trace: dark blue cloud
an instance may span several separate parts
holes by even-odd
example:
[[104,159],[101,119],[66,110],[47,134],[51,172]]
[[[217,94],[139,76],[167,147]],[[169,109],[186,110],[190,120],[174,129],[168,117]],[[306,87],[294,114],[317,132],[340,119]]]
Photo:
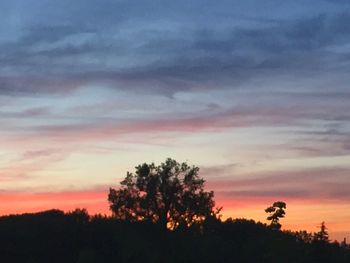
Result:
[[[95,9],[91,6],[83,6],[79,1],[72,4],[67,12],[73,15],[77,7],[81,5],[82,13],[76,16],[82,21],[74,21],[65,19],[57,20],[53,17],[46,25],[35,23],[26,25],[19,31],[17,40],[0,42],[1,49],[5,51],[1,57],[1,64],[4,69],[0,74],[2,78],[6,77],[9,83],[10,75],[15,75],[13,82],[15,91],[22,80],[15,82],[19,79],[56,77],[60,78],[62,82],[71,82],[88,74],[90,81],[100,82],[104,80],[117,84],[127,82],[139,87],[139,81],[148,84],[147,90],[157,85],[156,92],[163,89],[164,94],[200,86],[220,88],[226,86],[237,87],[243,81],[263,75],[272,77],[289,72],[305,71],[330,72],[328,68],[340,65],[345,65],[348,60],[349,52],[344,48],[350,39],[350,30],[346,26],[350,19],[350,13],[326,14],[312,14],[307,17],[268,20],[260,19],[260,24],[250,22],[246,19],[224,16],[219,25],[215,25],[215,16],[217,11],[228,12],[221,6],[217,6],[213,9],[204,9],[212,23],[206,23],[202,18],[192,22],[188,18],[178,22],[174,17],[181,17],[181,3],[174,4],[174,16],[163,17],[170,10],[159,4],[135,4],[106,1],[106,6],[102,3]],[[115,11],[116,20],[100,22],[99,18],[104,19],[109,13],[104,13],[100,6],[108,7]],[[191,12],[195,18],[197,13],[192,9],[197,7],[196,2],[183,12]],[[87,17],[94,9],[96,22],[93,25]],[[31,93],[31,87],[22,87]],[[38,90],[44,90],[39,83]],[[54,12],[53,8],[49,8],[49,12]],[[1,89],[7,91],[6,85]],[[145,14],[137,16],[138,12]]]
[[[70,94],[87,86],[97,86],[130,92],[158,94],[172,97],[179,92],[233,91],[237,90],[246,92],[242,100],[254,114],[259,111],[267,114],[277,107],[285,114],[277,119],[285,118],[287,124],[292,119],[308,119],[334,121],[344,121],[349,119],[347,108],[343,99],[348,96],[350,57],[350,28],[350,13],[340,6],[328,2],[311,1],[306,6],[304,1],[289,1],[281,4],[277,1],[222,1],[218,3],[211,1],[88,1],[70,1],[64,0],[59,2],[45,1],[4,1],[0,4],[4,25],[11,29],[6,31],[0,42],[0,94],[17,96],[30,95]],[[256,96],[270,98],[261,105],[254,100]],[[277,99],[279,103],[268,106],[272,99]],[[225,105],[223,112],[229,111]]]

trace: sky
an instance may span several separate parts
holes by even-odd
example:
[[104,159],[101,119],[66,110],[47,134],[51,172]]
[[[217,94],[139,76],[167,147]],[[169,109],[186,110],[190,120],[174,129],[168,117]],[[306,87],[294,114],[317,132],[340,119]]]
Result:
[[290,1],[268,0],[264,1],[162,0],[95,0],[91,1],[1,0],[0,8],[0,214],[32,212],[53,208],[68,210],[83,206],[91,213],[109,213],[107,197],[109,187],[117,187],[128,171],[133,171],[136,165],[146,162],[160,163],[168,157],[200,167],[200,174],[206,181],[206,189],[214,190],[217,206],[223,206],[222,217],[245,217],[266,222],[265,208],[280,199],[287,203],[287,216],[281,222],[285,229],[318,231],[321,222],[325,221],[333,239],[350,238],[350,45],[350,2],[345,0],[296,0]]

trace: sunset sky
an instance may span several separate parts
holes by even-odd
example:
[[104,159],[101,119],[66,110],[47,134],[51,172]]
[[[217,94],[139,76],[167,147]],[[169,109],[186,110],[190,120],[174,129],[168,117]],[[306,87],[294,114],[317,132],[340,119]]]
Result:
[[109,213],[107,199],[108,187],[117,187],[121,179],[138,164],[145,162],[160,163],[168,157],[199,166],[201,176],[206,179],[206,189],[214,190],[217,205],[223,207],[223,217],[245,217],[266,222],[264,208],[278,200],[287,202],[287,216],[281,222],[285,229],[317,231],[321,222],[325,221],[333,238],[350,237],[350,0],[295,0],[291,1],[269,0],[219,0],[143,0],[90,0],[0,0],[0,214],[31,212],[54,208],[66,210],[85,207],[92,213]]

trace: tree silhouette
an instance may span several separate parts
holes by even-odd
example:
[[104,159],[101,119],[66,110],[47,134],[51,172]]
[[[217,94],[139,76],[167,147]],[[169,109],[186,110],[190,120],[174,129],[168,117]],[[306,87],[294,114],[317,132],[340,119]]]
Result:
[[327,243],[329,242],[329,235],[327,229],[326,225],[325,227],[325,222],[322,222],[320,226],[320,231],[314,234],[314,240],[317,241]]
[[285,215],[285,213],[284,209],[286,209],[286,203],[282,201],[276,201],[278,202],[274,202],[273,205],[265,209],[265,212],[270,214],[267,218],[267,220],[271,221],[270,225],[275,229],[279,229],[278,230],[281,228],[281,224],[279,223],[279,219],[284,217]]
[[[198,227],[174,231],[164,232],[155,224],[147,222],[137,222],[131,223],[117,220],[113,217],[100,215],[90,216],[83,208],[68,213],[58,210],[52,210],[31,214],[0,216],[0,240],[1,262],[20,263],[79,263],[92,263],[109,262],[130,263],[149,262],[156,263],[229,262],[235,262],[254,263],[258,262],[309,263],[350,263],[350,246],[336,242],[321,242],[313,239],[309,240],[310,234],[305,231],[296,232],[290,231],[276,231],[265,224],[242,218],[236,219],[230,218],[224,221],[218,220],[207,220]],[[321,239],[325,240],[326,227],[323,223]]]
[[180,226],[188,227],[194,223],[202,221],[209,217],[216,217],[219,211],[214,211],[215,203],[213,199],[214,193],[210,192],[204,191],[204,180],[198,177],[199,168],[194,166],[190,166],[186,163],[179,163],[175,160],[169,158],[164,162],[157,166],[153,163],[149,164],[145,163],[137,166],[135,174],[128,172],[125,178],[121,183],[120,189],[115,189],[111,188],[108,197],[110,208],[117,219],[129,221],[150,221],[158,224],[164,229],[174,229]]
[[298,241],[302,241],[302,242],[310,244],[313,240],[313,234],[308,232],[304,230],[300,231],[296,231],[294,234],[294,235]]

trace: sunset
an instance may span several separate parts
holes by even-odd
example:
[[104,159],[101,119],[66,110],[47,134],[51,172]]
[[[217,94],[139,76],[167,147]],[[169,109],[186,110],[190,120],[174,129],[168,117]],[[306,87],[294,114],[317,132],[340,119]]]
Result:
[[282,1],[269,0],[221,1],[198,0],[184,1],[138,1],[106,0],[95,1],[3,0],[0,4],[0,145],[0,215],[35,213],[53,209],[69,212],[77,208],[87,210],[89,214],[113,215],[108,198],[110,188],[117,188],[128,172],[134,172],[137,165],[145,163],[160,164],[168,158],[199,167],[198,175],[205,180],[204,189],[214,192],[215,206],[222,207],[221,218],[245,218],[268,224],[266,208],[279,199],[287,204],[285,219],[281,219],[282,230],[317,232],[322,222],[326,224],[331,241],[350,240],[350,10],[350,2],[338,0]]

